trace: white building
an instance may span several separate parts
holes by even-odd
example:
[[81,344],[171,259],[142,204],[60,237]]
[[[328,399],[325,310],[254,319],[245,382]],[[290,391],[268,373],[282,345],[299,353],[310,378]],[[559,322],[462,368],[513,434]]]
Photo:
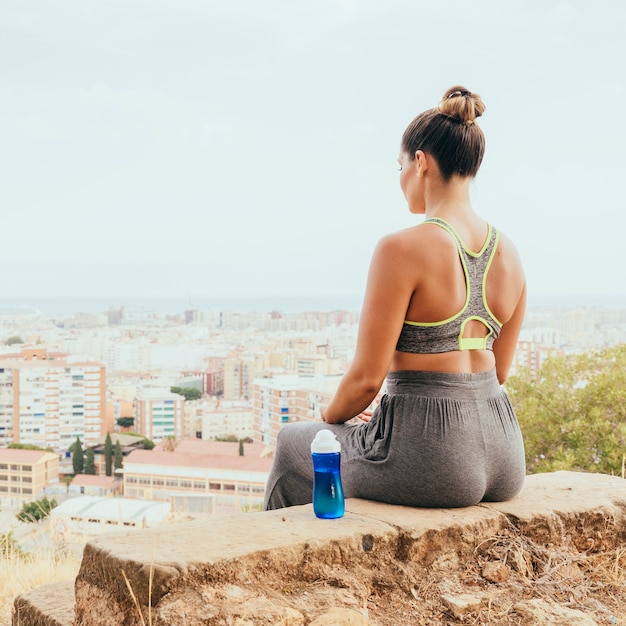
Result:
[[253,438],[254,434],[254,416],[252,408],[252,402],[246,401],[234,402],[223,401],[215,403],[204,403],[200,408],[202,440],[209,440],[221,439],[232,435],[238,439]]
[[24,350],[22,358],[7,358],[0,361],[0,446],[13,442],[34,445],[64,452],[78,438],[88,445],[97,441],[103,430],[106,411],[106,376],[105,365],[97,362],[79,361],[47,354],[45,349]]
[[155,390],[143,390],[135,397],[134,402],[135,430],[149,439],[158,442],[168,437],[173,437],[177,439],[182,439],[184,435],[184,397],[170,392]]

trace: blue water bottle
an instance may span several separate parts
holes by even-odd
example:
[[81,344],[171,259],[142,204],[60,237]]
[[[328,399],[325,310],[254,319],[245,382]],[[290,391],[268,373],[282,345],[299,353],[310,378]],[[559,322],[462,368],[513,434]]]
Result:
[[318,431],[311,445],[311,449],[314,474],[313,497],[313,507],[316,517],[324,519],[333,519],[342,517],[345,511],[344,496],[340,471],[340,445],[334,433],[326,428]]

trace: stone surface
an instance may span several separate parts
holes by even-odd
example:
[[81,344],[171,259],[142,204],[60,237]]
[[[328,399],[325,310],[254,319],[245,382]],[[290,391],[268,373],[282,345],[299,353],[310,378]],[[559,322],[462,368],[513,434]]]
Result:
[[361,613],[352,609],[338,608],[334,608],[313,620],[310,624],[310,626],[370,626],[371,622]]
[[519,616],[523,618],[523,622],[525,626],[598,626],[597,622],[581,611],[574,610],[539,599],[521,602],[515,605],[514,609]]
[[72,626],[74,614],[74,583],[56,583],[38,587],[28,594],[18,597],[14,604],[14,612],[12,622],[13,626]]
[[[346,515],[338,520],[318,520],[309,505],[269,512],[225,516],[137,531],[119,531],[100,536],[87,544],[75,586],[75,626],[132,626],[149,623],[153,626],[268,625],[299,626],[339,615],[375,626],[443,623],[453,607],[441,600],[442,621],[419,614],[419,600],[432,596],[429,585],[437,584],[440,598],[462,597],[449,579],[494,538],[512,530],[548,548],[573,545],[587,553],[614,548],[626,542],[626,482],[622,478],[570,472],[529,476],[520,496],[506,503],[488,503],[462,509],[416,509],[353,499],[346,502]],[[496,599],[506,572],[531,576],[534,570],[530,554],[521,549],[507,552],[507,565],[497,564],[498,555],[487,557],[481,567],[467,573],[461,584],[493,585],[489,592],[470,594],[486,605]],[[53,620],[53,605],[60,607],[46,586],[16,599],[15,607],[20,607],[19,626],[70,626],[71,600],[64,589],[64,621],[42,621],[41,615]],[[528,616],[537,607],[525,601],[515,605]],[[576,567],[563,566],[563,578],[576,573]]]
[[482,577],[491,582],[498,583],[502,583],[508,581],[510,577],[509,568],[501,562],[488,562],[483,567],[481,573]]
[[442,601],[456,619],[460,619],[469,613],[478,611],[480,609],[482,602],[480,598],[470,594],[463,594],[459,595],[442,595]]
[[[481,503],[481,507],[503,513],[524,533],[543,545],[560,544],[569,537],[574,540],[578,549],[598,551],[606,549],[617,540],[626,541],[626,529],[622,524],[626,510],[626,482],[622,477],[578,472],[560,471],[548,474],[538,474],[527,476],[522,494],[513,500],[500,503]],[[605,536],[610,538],[609,544],[605,544]]]

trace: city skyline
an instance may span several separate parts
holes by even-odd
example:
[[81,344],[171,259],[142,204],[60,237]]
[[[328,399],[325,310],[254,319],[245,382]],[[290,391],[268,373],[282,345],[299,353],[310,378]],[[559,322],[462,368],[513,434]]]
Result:
[[621,277],[621,232],[625,223],[620,182],[626,132],[616,111],[626,90],[621,62],[626,52],[626,6],[609,0],[591,5],[576,0],[496,4],[483,0],[470,4],[449,0],[437,3],[380,0],[308,2],[199,1],[35,2],[8,2],[0,8],[0,48],[4,78],[0,91],[3,183],[0,187],[5,229],[0,250],[0,288],[5,300],[110,296],[119,300],[170,296],[192,303],[209,298],[344,297],[360,303],[373,247],[382,235],[420,222],[410,215],[400,192],[395,162],[401,133],[415,114],[436,104],[447,87],[460,83],[482,95],[488,109],[480,122],[488,140],[484,164],[472,188],[474,207],[515,241],[527,270],[530,300],[573,296],[626,301],[626,285]]

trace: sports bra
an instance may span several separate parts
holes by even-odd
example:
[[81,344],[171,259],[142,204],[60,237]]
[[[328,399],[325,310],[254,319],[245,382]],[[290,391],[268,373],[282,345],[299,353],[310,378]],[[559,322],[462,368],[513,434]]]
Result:
[[[482,249],[477,253],[471,251],[463,243],[457,232],[449,223],[439,218],[430,218],[423,222],[437,225],[445,229],[455,240],[466,281],[466,300],[461,310],[450,318],[437,322],[417,322],[405,320],[396,347],[396,351],[423,354],[441,353],[462,350],[492,349],[494,340],[499,336],[502,324],[490,310],[485,297],[486,278],[499,240],[499,232],[488,223],[488,235]],[[463,337],[465,326],[471,320],[479,320],[487,329],[486,336],[477,338]]]

